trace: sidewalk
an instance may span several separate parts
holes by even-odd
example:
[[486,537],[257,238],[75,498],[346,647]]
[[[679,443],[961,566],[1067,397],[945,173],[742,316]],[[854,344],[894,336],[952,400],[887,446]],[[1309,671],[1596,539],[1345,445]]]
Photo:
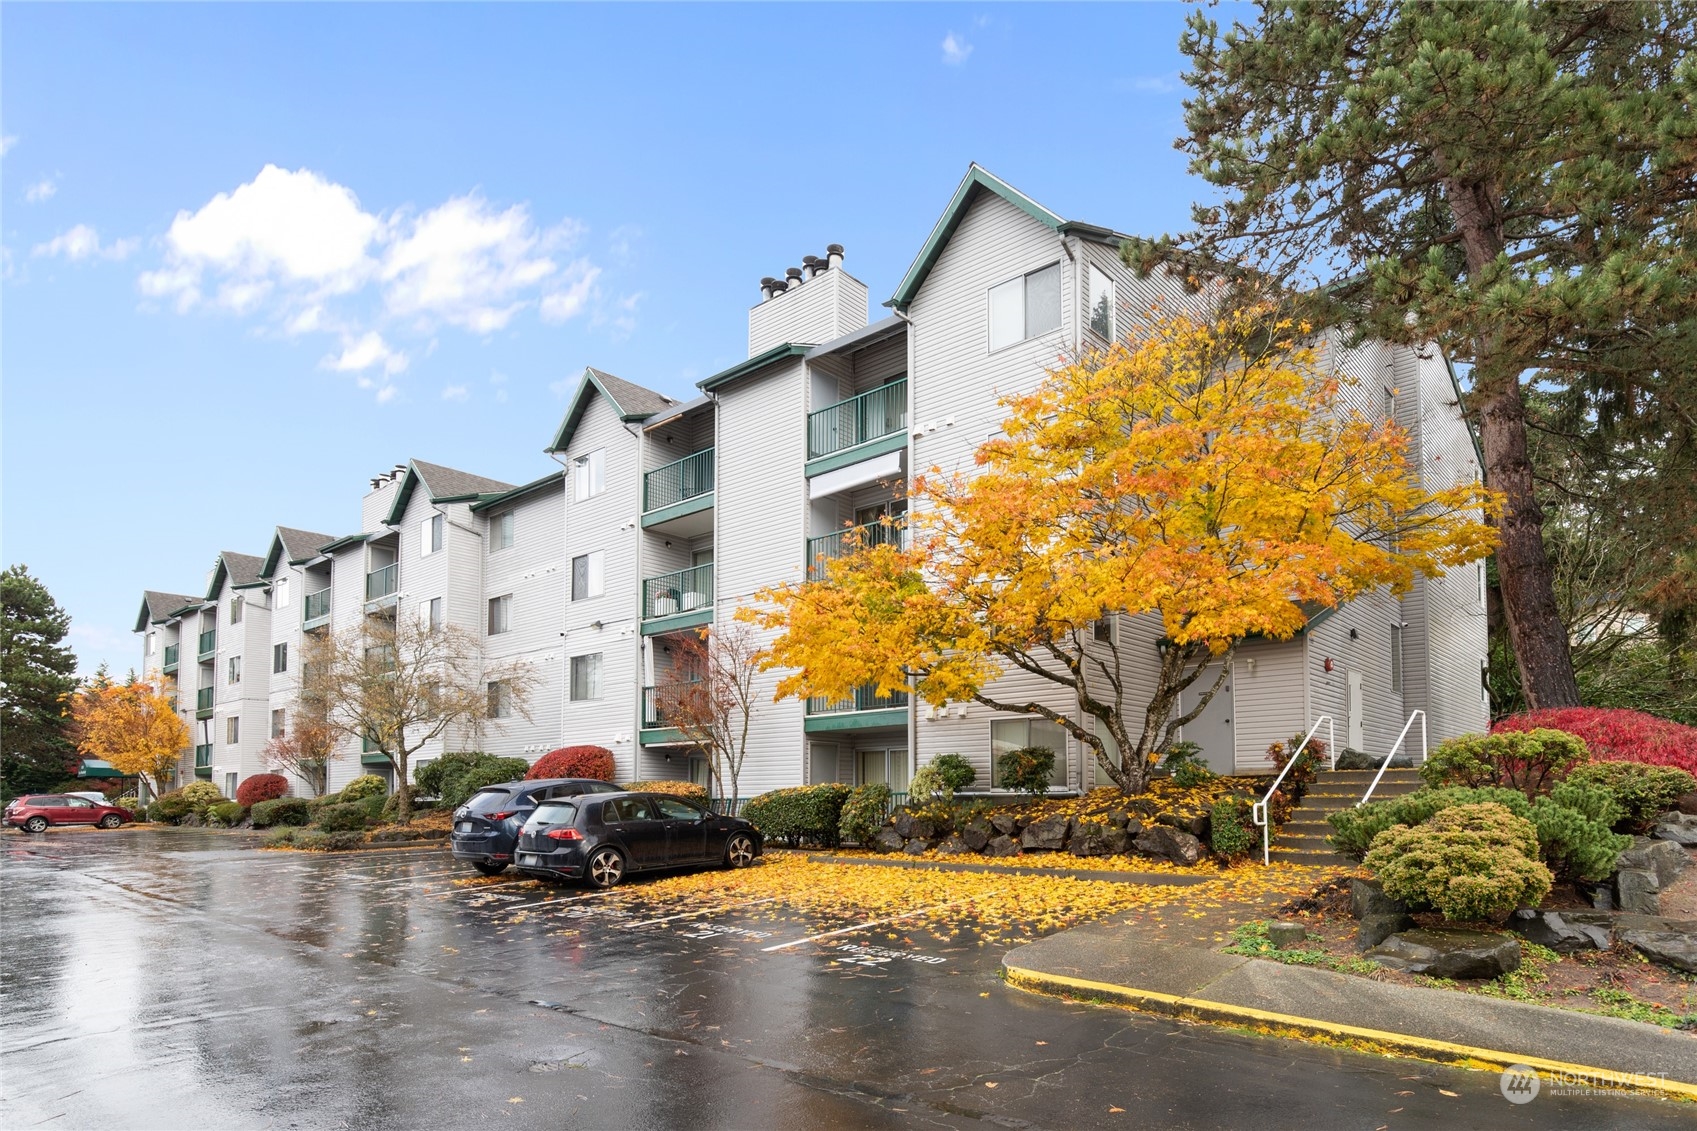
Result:
[[1619,1019],[1442,990],[1391,984],[1329,971],[1219,953],[1203,944],[1192,947],[1154,941],[1136,927],[1116,923],[1081,926],[1014,949],[1002,961],[1009,983],[1029,990],[1116,1003],[1144,1011],[1494,1071],[1522,1063],[1547,1074],[1599,1078],[1611,1085],[1697,1100],[1697,1035]]

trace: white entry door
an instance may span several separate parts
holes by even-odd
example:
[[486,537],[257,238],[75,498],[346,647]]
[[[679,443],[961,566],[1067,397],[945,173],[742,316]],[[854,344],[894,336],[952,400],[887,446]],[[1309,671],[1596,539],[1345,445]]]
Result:
[[[1202,747],[1197,759],[1217,774],[1235,774],[1235,761],[1233,680],[1228,672],[1227,678],[1199,716],[1183,725],[1181,737]],[[1210,665],[1198,679],[1185,691],[1181,700],[1183,712],[1188,714],[1219,678],[1219,665]]]

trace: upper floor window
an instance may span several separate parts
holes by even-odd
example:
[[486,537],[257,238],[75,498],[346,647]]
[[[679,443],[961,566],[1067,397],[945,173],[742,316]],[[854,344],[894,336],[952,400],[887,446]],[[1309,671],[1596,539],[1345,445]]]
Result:
[[279,708],[271,711],[271,728],[270,737],[275,739],[285,736],[286,726],[286,709]]
[[425,620],[428,628],[432,632],[441,630],[444,625],[443,598],[438,597],[430,599],[424,603]]
[[290,605],[290,580],[285,577],[277,580],[274,585],[274,596],[277,609],[286,608]]
[[602,655],[598,653],[572,657],[570,661],[570,700],[575,701],[584,701],[601,699],[601,667]]
[[227,683],[231,685],[240,684],[242,677],[242,656],[233,656],[227,660]]
[[571,599],[575,601],[601,596],[604,591],[604,552],[597,551],[572,558]]
[[1115,303],[1114,284],[1111,278],[1094,264],[1088,268],[1088,291],[1086,296],[1088,327],[1095,333],[1111,343],[1115,336]]
[[240,717],[232,715],[226,718],[226,743],[234,745],[240,742]]
[[501,681],[494,681],[487,684],[488,700],[488,715],[492,718],[504,718],[513,715],[511,694],[507,684]]
[[286,642],[274,644],[273,653],[273,673],[285,673],[288,669],[288,646]]
[[421,522],[421,555],[426,556],[441,551],[443,547],[445,532],[445,516],[437,512]]
[[232,625],[242,623],[245,599],[239,595],[231,599],[229,609],[229,618]]
[[155,655],[157,648],[157,633],[148,633],[146,637],[146,654],[149,656]]
[[510,547],[513,543],[514,512],[508,510],[492,517],[490,523],[489,550],[494,551]]
[[605,449],[598,449],[573,460],[573,488],[575,501],[582,501],[599,494],[605,489]]
[[510,619],[511,595],[504,595],[499,597],[491,598],[488,603],[488,635],[494,635],[508,632],[510,625]]
[[989,349],[994,351],[1061,328],[1060,282],[1062,274],[1058,263],[991,287],[988,294],[989,314]]

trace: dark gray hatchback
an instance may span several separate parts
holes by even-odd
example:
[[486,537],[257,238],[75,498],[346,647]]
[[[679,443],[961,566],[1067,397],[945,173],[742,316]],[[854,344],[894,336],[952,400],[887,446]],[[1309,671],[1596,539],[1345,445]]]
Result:
[[665,794],[621,793],[614,795],[587,795],[542,801],[524,824],[515,849],[515,864],[519,873],[549,878],[582,879],[595,888],[609,888],[630,873],[711,864],[737,868],[748,866],[763,854],[763,835],[745,819],[717,815],[687,800]]
[[454,812],[454,825],[449,842],[454,859],[469,862],[484,875],[497,875],[511,864],[514,845],[521,827],[541,803],[553,799],[593,793],[606,794],[621,792],[617,785],[594,779],[542,779],[506,782],[484,787]]

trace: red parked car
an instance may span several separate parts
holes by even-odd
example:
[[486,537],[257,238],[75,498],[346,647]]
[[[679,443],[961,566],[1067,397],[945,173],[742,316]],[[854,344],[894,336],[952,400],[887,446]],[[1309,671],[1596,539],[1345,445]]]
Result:
[[51,825],[92,824],[105,829],[112,829],[134,820],[134,814],[128,810],[110,805],[96,803],[82,797],[58,794],[54,795],[24,795],[13,800],[5,809],[4,820],[6,825],[22,828],[32,832],[41,832]]

